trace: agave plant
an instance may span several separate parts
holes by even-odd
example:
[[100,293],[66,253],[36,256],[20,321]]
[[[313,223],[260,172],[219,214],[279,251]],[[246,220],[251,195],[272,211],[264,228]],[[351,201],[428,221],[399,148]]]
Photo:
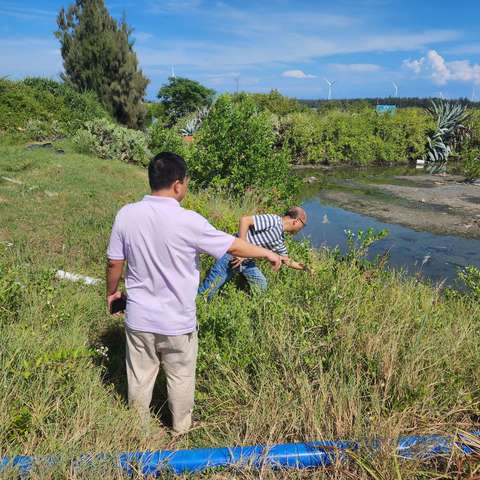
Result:
[[197,110],[194,116],[188,121],[183,129],[181,129],[181,134],[184,136],[191,136],[195,134],[198,130],[203,122],[210,112],[211,109],[217,98],[215,98],[210,106],[205,106]]
[[431,173],[445,173],[448,159],[452,151],[460,142],[464,141],[468,133],[468,127],[466,126],[469,116],[466,106],[443,101],[437,103],[432,100],[432,105],[425,110],[436,120],[436,129],[427,139],[427,151],[424,157],[427,170]]
[[196,132],[200,126],[201,123],[196,115],[194,117],[187,121],[185,127],[181,129],[181,134],[184,136],[193,136]]

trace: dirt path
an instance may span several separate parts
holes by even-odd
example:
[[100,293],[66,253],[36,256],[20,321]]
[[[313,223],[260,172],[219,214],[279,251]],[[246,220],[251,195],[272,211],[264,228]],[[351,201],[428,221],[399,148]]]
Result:
[[374,217],[389,223],[399,223],[415,229],[432,231],[437,233],[454,234],[474,238],[480,238],[480,186],[461,183],[462,177],[452,176],[441,177],[426,175],[417,176],[400,176],[394,177],[400,184],[369,184],[360,186],[386,195],[367,195],[357,191],[331,190],[327,189],[320,192],[320,196],[326,200],[339,206]]

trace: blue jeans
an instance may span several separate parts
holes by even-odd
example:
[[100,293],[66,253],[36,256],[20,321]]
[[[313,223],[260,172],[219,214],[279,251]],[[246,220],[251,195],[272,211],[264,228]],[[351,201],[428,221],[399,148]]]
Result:
[[266,290],[267,286],[267,281],[260,269],[256,265],[254,260],[245,260],[237,269],[233,268],[230,262],[234,257],[227,253],[217,261],[208,273],[198,290],[199,295],[208,292],[207,299],[211,300],[216,293],[229,281],[233,278],[234,274],[237,272],[244,276],[252,289],[262,291]]

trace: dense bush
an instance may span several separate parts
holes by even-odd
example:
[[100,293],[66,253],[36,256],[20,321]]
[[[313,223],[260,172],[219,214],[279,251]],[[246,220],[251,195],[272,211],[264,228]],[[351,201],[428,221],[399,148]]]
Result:
[[470,150],[465,154],[464,159],[465,159],[464,166],[464,173],[466,180],[472,182],[479,178],[480,178],[480,148],[475,148]]
[[376,164],[406,163],[422,156],[425,148],[425,138],[430,120],[421,112],[415,109],[398,111],[395,115],[379,114],[369,108],[360,112],[350,112],[332,111],[320,114],[313,112],[300,112],[291,114],[280,120],[279,131],[279,144],[286,147],[296,163],[304,164],[317,163],[333,164],[344,163],[361,165]]
[[153,125],[158,122],[162,125],[164,125],[168,122],[168,118],[166,112],[165,107],[162,103],[158,102],[145,102],[146,113],[145,124],[148,127]]
[[299,103],[296,99],[287,97],[280,94],[279,90],[273,89],[267,94],[257,93],[252,95],[253,99],[261,109],[267,110],[274,114],[281,116],[300,111],[307,111],[306,107]]
[[470,127],[470,134],[468,144],[468,148],[480,148],[480,110],[473,110],[470,115],[469,125]]
[[101,158],[110,160],[115,159],[129,163],[133,163],[146,166],[150,159],[151,155],[148,145],[148,137],[142,132],[117,125],[106,119],[97,119],[85,123],[84,128],[78,131],[73,140],[75,148],[79,153],[88,153],[96,155]]
[[12,81],[5,79],[0,79],[0,130],[5,133],[21,135],[29,139],[40,140],[57,137],[59,133],[66,134],[74,134],[79,127],[86,121],[96,118],[103,118],[108,116],[94,94],[90,92],[80,93],[68,85],[45,78],[27,78],[22,81]]
[[191,165],[192,176],[199,186],[213,186],[225,188],[235,194],[243,194],[247,188],[260,188],[270,192],[273,197],[285,198],[294,192],[295,186],[289,174],[289,157],[283,152],[274,152],[275,136],[270,115],[266,112],[259,112],[254,100],[248,95],[235,96],[223,95],[217,101],[199,131]]
[[193,147],[192,145],[186,143],[176,129],[170,128],[166,128],[158,122],[148,129],[149,138],[149,144],[151,152],[154,154],[164,151],[170,151],[182,156],[187,160],[190,156],[190,153]]

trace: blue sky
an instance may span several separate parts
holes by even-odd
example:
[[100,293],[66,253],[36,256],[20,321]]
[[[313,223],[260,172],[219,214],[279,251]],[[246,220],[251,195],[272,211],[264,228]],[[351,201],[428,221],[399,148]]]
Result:
[[[241,90],[266,92],[275,87],[286,95],[302,98],[326,98],[328,91],[325,78],[336,82],[333,88],[333,98],[391,95],[394,91],[393,81],[398,85],[400,96],[430,96],[442,94],[447,98],[462,96],[480,98],[480,2],[472,0],[422,0],[339,0],[335,1],[289,0],[254,1],[246,0],[161,0],[127,1],[107,0],[107,5],[112,15],[118,19],[125,11],[128,23],[134,28],[135,47],[142,69],[149,78],[148,97],[154,98],[160,86],[167,80],[173,65],[176,75],[195,79],[219,91],[234,91],[237,77]],[[28,75],[58,76],[62,69],[59,45],[53,34],[58,9],[68,3],[55,0],[0,1],[0,74],[18,78]]]

